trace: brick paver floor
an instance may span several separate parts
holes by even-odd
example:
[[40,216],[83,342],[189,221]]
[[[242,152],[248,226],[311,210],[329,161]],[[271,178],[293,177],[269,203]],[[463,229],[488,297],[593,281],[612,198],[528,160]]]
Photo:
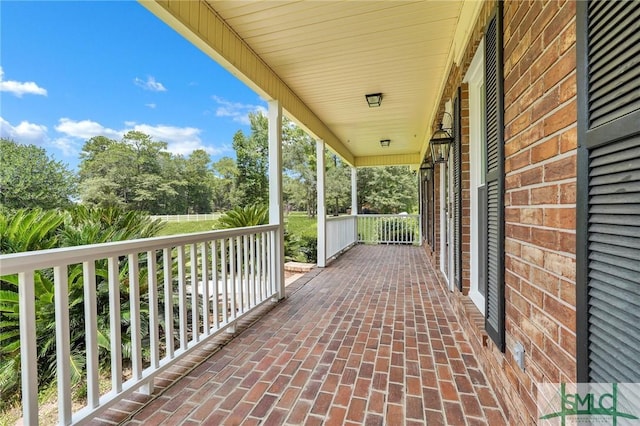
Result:
[[375,425],[447,424],[454,425],[506,424],[503,413],[479,366],[425,255],[421,248],[402,246],[356,246],[334,262],[301,285],[295,286],[289,296],[257,322],[136,413],[126,424],[207,425],[261,424],[266,425],[296,424]]

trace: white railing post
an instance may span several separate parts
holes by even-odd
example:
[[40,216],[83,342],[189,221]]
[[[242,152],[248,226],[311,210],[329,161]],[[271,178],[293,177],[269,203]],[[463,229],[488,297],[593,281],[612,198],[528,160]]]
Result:
[[317,267],[325,267],[327,258],[326,255],[327,246],[326,237],[326,217],[325,194],[325,145],[323,140],[316,140],[316,147],[317,181]]
[[268,128],[269,138],[269,224],[279,226],[274,243],[274,265],[273,276],[278,299],[285,299],[284,264],[284,225],[283,221],[282,196],[282,108],[278,100],[273,100],[268,103],[269,108],[268,112],[269,118]]

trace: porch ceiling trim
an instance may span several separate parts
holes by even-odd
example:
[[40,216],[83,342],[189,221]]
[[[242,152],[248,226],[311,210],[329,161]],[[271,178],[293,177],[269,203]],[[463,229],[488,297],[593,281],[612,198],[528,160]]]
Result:
[[322,140],[335,152],[351,165],[356,165],[354,155],[311,110],[247,44],[203,0],[194,1],[166,0],[139,0],[142,5],[215,60],[222,66],[267,100],[279,100],[283,108],[294,121],[315,137]]
[[406,165],[415,165],[420,163],[421,161],[420,153],[414,153],[412,154],[399,154],[375,156],[364,156],[355,158],[355,167],[370,167],[383,166]]

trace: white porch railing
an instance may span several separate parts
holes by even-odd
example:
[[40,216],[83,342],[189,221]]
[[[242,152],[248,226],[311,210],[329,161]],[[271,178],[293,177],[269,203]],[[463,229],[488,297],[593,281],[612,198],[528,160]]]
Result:
[[327,247],[327,257],[330,258],[334,256],[346,248],[358,242],[357,227],[357,216],[340,216],[336,217],[326,217]]
[[[36,283],[48,280],[54,284],[55,325],[59,424],[84,423],[134,391],[152,392],[154,377],[181,358],[226,328],[234,328],[237,320],[278,295],[279,287],[275,280],[277,234],[280,230],[277,224],[228,230],[14,254],[0,256],[0,272],[3,276],[17,274],[19,291],[21,367],[24,424],[38,425],[38,369],[37,365],[38,339],[36,328]],[[73,413],[71,385],[71,355],[78,356],[77,347],[71,348],[69,324],[70,315],[69,292],[71,288],[79,289],[76,294],[84,294],[80,309],[84,318],[84,341],[79,345],[86,349],[78,353],[85,357],[86,365],[82,372],[87,391],[87,405]],[[101,312],[110,312],[108,321],[98,322],[98,307],[101,303]],[[98,381],[106,375],[111,377],[108,391],[99,392],[105,386]],[[130,346],[130,358],[123,357],[123,341]]]
[[368,244],[419,244],[420,240],[419,215],[392,214],[382,215],[358,215],[358,242]]

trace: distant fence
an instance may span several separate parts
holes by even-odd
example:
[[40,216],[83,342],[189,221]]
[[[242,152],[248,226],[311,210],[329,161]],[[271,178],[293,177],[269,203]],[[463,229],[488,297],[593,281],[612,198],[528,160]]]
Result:
[[163,221],[172,222],[178,222],[199,221],[216,220],[222,215],[219,213],[213,213],[211,214],[197,214],[175,215],[151,215],[150,218],[156,220],[154,219],[159,219]]

